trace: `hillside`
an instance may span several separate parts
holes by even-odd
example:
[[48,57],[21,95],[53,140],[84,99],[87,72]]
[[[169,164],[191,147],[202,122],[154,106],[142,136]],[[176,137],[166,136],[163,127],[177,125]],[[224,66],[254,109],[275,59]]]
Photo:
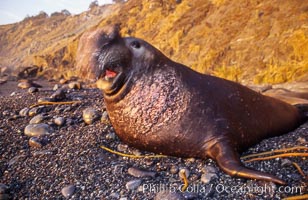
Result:
[[185,64],[200,72],[214,75],[244,83],[277,83],[298,80],[308,80],[308,2],[300,0],[289,1],[269,0],[254,1],[240,0],[236,1],[214,0],[177,1],[173,0],[146,0],[141,2],[137,0],[130,0],[125,3],[121,3],[98,7],[76,16],[61,14],[49,17],[43,16],[36,16],[18,23],[4,26],[0,26],[0,67],[8,66],[15,69],[35,65],[43,68],[43,74],[49,77],[57,78],[62,75],[67,77],[77,75],[75,59],[79,39],[82,33],[90,28],[104,26],[117,23],[121,24],[121,34],[143,38],[161,50],[169,57],[174,60]]

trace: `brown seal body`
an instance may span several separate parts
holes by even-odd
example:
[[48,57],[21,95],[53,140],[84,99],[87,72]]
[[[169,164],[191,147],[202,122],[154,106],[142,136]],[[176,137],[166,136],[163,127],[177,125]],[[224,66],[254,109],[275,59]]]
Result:
[[301,121],[301,114],[296,107],[270,97],[264,96],[239,84],[219,78],[198,73],[181,64],[173,62],[152,46],[144,41],[136,38],[121,38],[118,33],[114,28],[110,33],[100,36],[104,38],[97,64],[98,87],[103,90],[105,102],[110,119],[116,133],[123,142],[141,149],[163,154],[184,157],[213,158],[226,173],[235,176],[272,181],[284,185],[283,181],[271,175],[244,167],[239,159],[239,152],[261,141],[262,139],[283,134],[297,127]]

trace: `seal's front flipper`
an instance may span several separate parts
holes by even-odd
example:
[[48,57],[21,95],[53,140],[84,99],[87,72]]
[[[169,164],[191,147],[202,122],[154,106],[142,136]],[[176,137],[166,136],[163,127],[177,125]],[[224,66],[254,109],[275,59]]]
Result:
[[223,171],[231,176],[241,177],[246,178],[261,180],[270,181],[279,184],[284,185],[287,183],[282,180],[272,175],[265,173],[253,170],[245,167],[241,162],[238,155],[231,145],[225,142],[219,142],[214,145],[209,151],[208,155],[216,161],[219,166]]

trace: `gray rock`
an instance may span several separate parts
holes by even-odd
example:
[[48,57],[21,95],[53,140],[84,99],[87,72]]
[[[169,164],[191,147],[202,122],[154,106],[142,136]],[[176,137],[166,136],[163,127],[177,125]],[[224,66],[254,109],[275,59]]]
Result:
[[55,84],[53,88],[54,92],[55,91],[61,88],[59,84]]
[[108,196],[112,198],[119,199],[120,198],[120,194],[115,192],[112,193]]
[[38,88],[34,87],[30,87],[28,90],[28,93],[32,94],[33,93],[38,92]]
[[115,140],[116,136],[117,135],[113,132],[111,132],[107,134],[106,133],[106,137],[105,135],[106,139],[111,140]]
[[72,81],[74,82],[70,82],[68,85],[69,88],[72,89],[81,89],[82,87],[81,83],[77,81]]
[[11,200],[11,196],[9,194],[5,193],[4,194],[0,194],[0,200]]
[[61,117],[58,117],[54,119],[54,123],[59,126],[63,126],[65,122],[65,118]]
[[62,79],[64,78],[60,79],[59,83],[61,84],[65,84],[69,81],[66,79]]
[[176,165],[172,165],[170,169],[170,173],[173,174],[174,174],[178,173],[179,169]]
[[55,99],[48,97],[43,97],[38,99],[38,103],[45,102],[54,102],[55,100]]
[[17,84],[19,85],[16,85],[20,88],[25,89],[27,89],[33,86],[31,82],[27,80],[28,81],[23,81]]
[[35,107],[30,109],[28,115],[31,117],[36,115],[42,112],[44,107],[45,106],[41,106],[39,107]]
[[83,119],[86,124],[91,124],[98,119],[99,119],[100,115],[100,114],[95,108],[89,107],[84,110],[83,111]]
[[155,174],[157,173],[153,172],[142,170],[138,168],[134,167],[130,167],[128,170],[128,174],[132,175],[133,176],[138,178],[145,177],[151,177],[153,178],[157,175]]
[[39,138],[35,137],[31,137],[29,140],[29,146],[36,148],[41,148],[43,145],[40,140]]
[[59,89],[57,90],[49,97],[55,100],[56,101],[61,101],[65,99],[66,97],[66,93],[64,89]]
[[71,197],[74,193],[76,188],[74,185],[69,185],[67,186],[63,188],[62,188],[61,192],[64,197],[67,198]]
[[9,116],[10,115],[10,111],[9,110],[5,110],[5,112],[4,110],[2,114],[5,116]]
[[44,120],[44,116],[41,114],[34,116],[30,121],[29,123],[32,124],[36,124],[40,123]]
[[155,197],[154,200],[184,200],[185,198],[178,192],[172,192],[167,190],[163,190],[159,192],[158,192]]
[[53,132],[52,128],[48,125],[43,123],[39,124],[31,124],[26,126],[24,132],[24,134],[28,136],[33,137],[33,136],[38,137],[51,134]]
[[142,181],[141,179],[134,179],[136,180],[132,180],[126,183],[126,188],[129,190],[134,190],[138,188]]
[[9,188],[8,186],[2,183],[0,183],[0,194],[3,194],[8,192]]
[[202,174],[201,179],[202,182],[206,184],[208,184],[212,179],[217,178],[218,178],[217,174],[216,174],[217,172],[215,168],[211,166],[205,166],[202,171],[203,171],[204,174]]
[[27,117],[30,109],[28,108],[23,108],[23,109],[19,111],[19,115],[25,117],[26,115]]
[[286,158],[282,159],[281,160],[281,166],[283,166],[283,167],[292,165],[292,161]]
[[121,144],[117,145],[117,150],[121,152],[126,152],[128,148],[128,145],[124,144]]
[[109,118],[107,111],[104,111],[102,114],[101,121],[103,124],[110,125],[111,124]]

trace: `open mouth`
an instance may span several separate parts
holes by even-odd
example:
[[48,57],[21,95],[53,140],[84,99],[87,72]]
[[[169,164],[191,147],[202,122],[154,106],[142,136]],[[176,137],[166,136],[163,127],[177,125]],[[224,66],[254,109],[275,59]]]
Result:
[[115,66],[117,67],[104,67],[104,68],[100,74],[97,83],[98,88],[102,89],[105,93],[112,94],[119,90],[122,85],[123,85],[124,77],[124,73],[122,72],[122,68],[119,66]]

